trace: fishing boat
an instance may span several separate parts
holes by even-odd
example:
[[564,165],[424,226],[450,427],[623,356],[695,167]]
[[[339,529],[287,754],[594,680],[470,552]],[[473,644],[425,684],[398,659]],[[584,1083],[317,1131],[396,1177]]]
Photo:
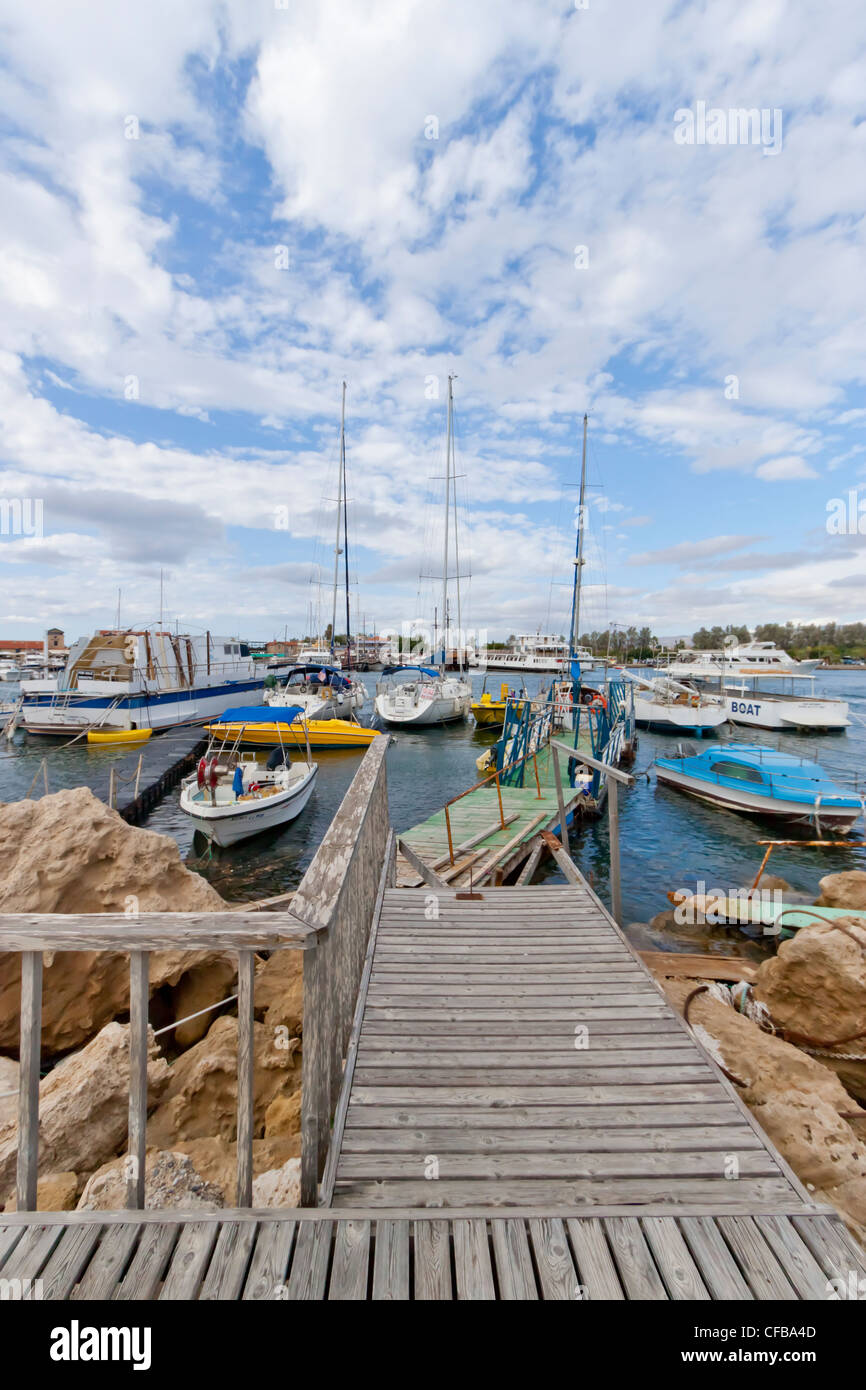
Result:
[[509,691],[509,686],[507,682],[501,682],[499,699],[494,699],[490,692],[486,691],[486,679],[480,698],[471,705],[471,711],[477,725],[481,727],[498,727],[504,723],[506,710],[510,699],[517,709],[522,709],[523,701],[519,699],[514,691]]
[[[473,693],[470,681],[463,676],[464,646],[462,639],[462,624],[459,563],[455,572],[457,604],[458,642],[449,643],[449,611],[448,602],[450,526],[453,485],[454,535],[455,557],[457,553],[457,520],[453,417],[453,376],[449,374],[446,437],[446,455],[441,650],[438,668],[404,665],[388,666],[383,669],[383,677],[410,670],[416,673],[412,679],[395,685],[384,680],[377,682],[375,708],[380,718],[388,724],[403,726],[424,726],[445,724],[466,719],[470,710]],[[452,644],[456,652],[458,675],[447,675],[448,652]]]
[[107,731],[91,729],[87,731],[86,741],[89,745],[104,746],[109,746],[139,744],[148,740],[153,732],[151,728],[144,729],[112,730]]
[[289,671],[285,683],[265,694],[265,705],[275,711],[287,706],[301,706],[307,721],[340,719],[363,707],[368,697],[366,687],[359,679],[329,664],[306,664],[298,664]]
[[[226,847],[289,822],[301,814],[313,792],[319,766],[310,759],[308,748],[305,762],[292,762],[289,751],[280,744],[274,747],[263,768],[253,757],[244,757],[240,750],[242,737],[229,740],[212,738],[206,754],[200,760],[195,773],[184,779],[181,786],[180,807],[190,818],[196,829],[220,847]],[[293,718],[304,713],[297,706]]]
[[737,744],[711,744],[700,751],[688,744],[678,747],[675,756],[655,758],[658,780],[707,802],[748,814],[765,816],[818,826],[850,827],[864,811],[864,798],[846,790],[834,782],[817,763],[759,745]]
[[61,675],[49,679],[28,681],[23,689],[22,723],[29,734],[71,736],[90,730],[110,731],[149,728],[159,731],[182,723],[203,723],[220,715],[226,706],[246,696],[248,703],[261,702],[264,690],[264,671],[257,671],[249,646],[237,639],[169,632],[157,625],[139,629],[108,629],[74,642]]
[[648,680],[623,670],[622,676],[638,687],[634,694],[634,709],[635,721],[639,726],[666,732],[686,733],[701,737],[717,729],[727,721],[728,715],[724,704],[719,696],[702,693],[695,687],[690,687],[665,677]]
[[337,719],[299,721],[291,712],[301,706],[274,709],[269,706],[228,709],[220,719],[206,726],[209,733],[223,739],[239,739],[243,746],[270,747],[280,742],[290,747],[304,747],[308,744],[315,751],[327,749],[364,749],[381,734],[380,730],[364,727],[354,721]]

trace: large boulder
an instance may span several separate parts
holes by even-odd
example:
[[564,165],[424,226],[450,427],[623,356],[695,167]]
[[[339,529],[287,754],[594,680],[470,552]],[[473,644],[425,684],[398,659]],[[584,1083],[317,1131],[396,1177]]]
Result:
[[866,1056],[866,929],[858,918],[838,918],[833,924],[817,923],[800,929],[793,938],[780,944],[777,955],[760,966],[755,985],[755,997],[767,1006],[773,1024],[795,1043],[816,1048],[821,1061],[836,1071],[847,1088],[860,1099],[866,1099],[866,1062],[857,1059]]
[[[203,1178],[196,1170],[190,1157],[179,1151],[148,1151],[145,1168],[145,1208],[150,1210],[199,1208],[207,1211],[225,1207],[225,1200],[221,1189]],[[78,1210],[118,1210],[126,1207],[126,1156],[101,1167],[87,1182],[78,1205]]]
[[271,1029],[282,1027],[287,1029],[290,1036],[300,1036],[302,1032],[303,1004],[303,964],[304,952],[292,949],[281,949],[273,952],[269,958],[258,970],[255,982],[255,998],[257,1011],[263,1010],[265,1026]]
[[[238,1029],[236,1017],[224,1016],[214,1022],[204,1039],[179,1057],[172,1066],[165,1094],[149,1121],[148,1138],[161,1148],[173,1147],[176,1141],[218,1136],[230,1141],[236,1138],[237,1104],[237,1059]],[[283,1039],[260,1022],[254,1025],[254,1084],[255,1088],[254,1133],[260,1137],[264,1131],[265,1112],[277,1095],[290,1095],[301,1087],[301,1069],[296,1056],[297,1040],[289,1039],[294,1046],[281,1046]]]
[[[39,1101],[39,1172],[44,1173],[55,1171],[89,1173],[113,1156],[126,1141],[128,1121],[129,1069],[129,1028],[112,1021],[82,1050],[63,1059],[41,1083]],[[7,1197],[15,1181],[18,1133],[16,1120],[0,1128],[0,1196]],[[149,1042],[148,1080],[148,1104],[153,1105],[169,1083],[169,1069],[165,1059],[161,1057],[151,1031]]]
[[[814,1197],[833,1204],[862,1242],[866,1237],[866,1126],[858,1119],[851,1122],[845,1117],[857,1109],[839,1079],[828,1069],[791,1044],[763,1030],[741,1013],[705,993],[693,998],[688,1016],[700,1041],[743,1085],[736,1088],[770,1139]],[[666,994],[680,1010],[699,981],[665,979],[662,983]]]
[[821,893],[816,905],[821,906],[866,910],[866,870],[851,870],[826,876],[819,881]]
[[257,1209],[271,1207],[298,1207],[300,1203],[300,1159],[294,1156],[278,1169],[266,1172],[254,1180],[252,1192],[252,1206]]
[[[128,825],[85,787],[0,806],[0,913],[112,913],[120,922],[143,911],[218,912],[228,905],[202,877],[189,871],[182,862],[177,844],[169,837]],[[128,956],[99,952],[66,952],[45,955],[42,1046],[46,1057],[67,1051],[90,1039],[105,1023],[128,1010]],[[151,992],[188,981],[187,990],[179,992],[173,1017],[184,1017],[191,998],[199,1009],[224,998],[235,968],[228,954],[179,951],[153,953],[150,962]],[[20,995],[20,955],[11,953],[0,956],[0,1049],[17,1050]],[[180,1045],[202,1035],[197,1021],[181,1031]]]

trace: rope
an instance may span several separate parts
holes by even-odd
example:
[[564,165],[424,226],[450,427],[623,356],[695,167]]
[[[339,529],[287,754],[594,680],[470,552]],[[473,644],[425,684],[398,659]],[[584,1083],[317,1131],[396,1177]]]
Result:
[[158,1037],[181,1026],[183,1024],[234,1001],[238,998],[237,993],[223,1000],[208,1006],[192,1014],[174,1022],[154,1032],[154,1037]]
[[[702,984],[691,991],[684,1002],[683,1011],[684,1021],[689,1025],[689,1012],[692,1001],[700,994],[706,993],[713,994],[708,984]],[[735,1085],[744,1088],[748,1087],[751,1083],[742,1080],[729,1071],[724,1065],[717,1063],[725,1076]]]

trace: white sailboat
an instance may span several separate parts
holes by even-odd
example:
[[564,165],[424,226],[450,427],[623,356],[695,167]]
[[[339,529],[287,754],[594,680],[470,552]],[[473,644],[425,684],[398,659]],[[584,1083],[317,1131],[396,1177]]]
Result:
[[[468,719],[473,696],[471,682],[463,676],[464,650],[460,590],[459,557],[457,538],[456,472],[454,465],[453,403],[453,376],[449,374],[446,449],[441,657],[438,669],[416,666],[385,667],[384,676],[410,670],[416,673],[413,679],[390,686],[385,680],[377,684],[375,707],[380,718],[390,725],[409,726],[436,725]],[[455,572],[457,602],[458,632],[455,645],[459,669],[457,676],[446,673],[449,631],[448,607],[449,531],[453,484]]]

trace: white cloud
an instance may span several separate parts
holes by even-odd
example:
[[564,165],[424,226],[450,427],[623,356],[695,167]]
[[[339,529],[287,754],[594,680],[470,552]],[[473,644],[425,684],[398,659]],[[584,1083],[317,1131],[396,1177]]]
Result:
[[810,467],[803,458],[797,455],[787,455],[770,459],[759,465],[755,475],[765,481],[789,481],[815,478],[819,475]]

